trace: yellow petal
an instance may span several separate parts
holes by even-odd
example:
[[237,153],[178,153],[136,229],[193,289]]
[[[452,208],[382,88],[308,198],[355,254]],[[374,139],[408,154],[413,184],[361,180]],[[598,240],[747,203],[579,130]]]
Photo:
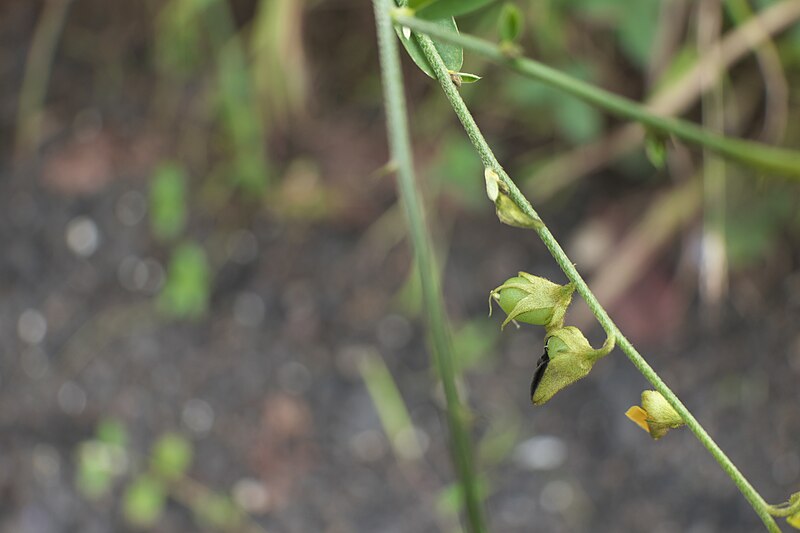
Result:
[[800,529],[800,513],[797,513],[787,518],[787,523],[793,527],[797,529]]
[[627,410],[625,414],[629,419],[635,423],[645,431],[649,433],[650,431],[649,427],[647,423],[647,412],[638,406],[633,406]]

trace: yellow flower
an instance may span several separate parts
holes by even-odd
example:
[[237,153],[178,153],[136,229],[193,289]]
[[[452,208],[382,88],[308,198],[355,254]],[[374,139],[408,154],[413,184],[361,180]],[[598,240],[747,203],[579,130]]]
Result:
[[641,396],[641,400],[642,406],[633,406],[626,412],[626,416],[650,434],[651,437],[656,440],[662,437],[671,429],[677,428],[685,424],[681,417],[659,392],[651,390],[644,390]]

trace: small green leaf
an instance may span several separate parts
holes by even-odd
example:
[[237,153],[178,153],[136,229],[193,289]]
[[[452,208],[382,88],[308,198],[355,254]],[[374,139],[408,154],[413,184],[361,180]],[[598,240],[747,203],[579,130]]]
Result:
[[97,441],[85,441],[79,445],[77,456],[77,468],[75,482],[78,489],[86,498],[94,500],[101,498],[110,491],[114,476],[111,453],[108,446]]
[[482,79],[482,77],[477,75],[461,72],[452,72],[451,75],[459,76],[461,83],[474,83]]
[[178,434],[174,433],[167,433],[160,437],[154,446],[151,459],[151,463],[153,470],[165,479],[170,480],[178,479],[183,475],[190,464],[192,459],[192,446],[185,438]]
[[501,41],[507,43],[512,43],[517,40],[521,32],[523,20],[522,14],[514,4],[506,3],[503,7],[500,14],[498,27]]
[[569,97],[556,99],[552,106],[554,115],[559,132],[569,141],[576,144],[587,142],[598,136],[602,129],[602,120],[601,115],[596,108],[580,100]]
[[652,49],[656,33],[652,29],[657,24],[662,2],[655,0],[638,0],[634,2],[626,2],[625,9],[620,11],[621,19],[617,28],[617,38],[624,53],[641,68],[646,65]]
[[[455,483],[447,486],[440,491],[437,497],[436,507],[439,512],[444,515],[457,515],[463,507],[464,497],[462,487],[460,483]],[[476,480],[476,490],[480,499],[485,499],[489,492],[488,481],[482,477]]]
[[141,475],[128,486],[123,497],[123,513],[127,521],[135,526],[143,528],[152,527],[159,519],[163,511],[166,497],[164,487],[156,480],[146,475]]
[[467,14],[477,10],[485,6],[495,0],[440,0],[429,3],[416,11],[415,16],[423,19],[432,20],[442,19],[448,17],[454,17]]
[[667,153],[666,139],[657,133],[648,131],[645,138],[645,151],[648,159],[656,169],[661,169],[665,166]]
[[169,163],[164,163],[154,173],[150,186],[150,220],[153,231],[156,237],[161,240],[170,240],[179,236],[184,227],[186,219],[186,177],[184,169],[179,164]]
[[208,264],[204,250],[196,244],[183,244],[174,251],[169,265],[166,284],[159,296],[158,303],[160,309],[170,315],[180,318],[197,318],[205,312],[209,298],[210,282],[210,274]]
[[[435,74],[409,28],[395,25],[395,30],[401,42],[416,65],[431,78],[436,78]],[[434,44],[442,59],[446,67],[449,71],[458,72],[461,68],[463,64],[463,49],[458,46],[433,40]],[[452,32],[458,33],[458,29],[454,19],[451,17],[444,19],[436,20],[435,23]]]
[[242,520],[242,514],[233,502],[227,497],[212,493],[201,498],[198,505],[192,508],[199,522],[214,528],[224,530],[230,530],[238,527]]
[[493,323],[485,319],[478,319],[465,323],[453,336],[454,353],[459,354],[455,361],[458,372],[464,372],[482,364],[487,361],[492,354],[492,349],[500,332]]
[[123,448],[126,446],[127,440],[127,432],[123,424],[117,420],[111,419],[106,419],[99,423],[96,430],[97,439],[105,444],[114,445]]

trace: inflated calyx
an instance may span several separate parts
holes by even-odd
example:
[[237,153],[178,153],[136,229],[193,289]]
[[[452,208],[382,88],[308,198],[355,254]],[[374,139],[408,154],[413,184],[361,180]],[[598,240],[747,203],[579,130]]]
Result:
[[490,305],[492,297],[508,315],[502,325],[503,329],[512,320],[523,323],[545,326],[549,331],[563,327],[564,316],[571,301],[574,290],[574,284],[559,285],[546,279],[520,271],[518,276],[510,278],[490,292]]

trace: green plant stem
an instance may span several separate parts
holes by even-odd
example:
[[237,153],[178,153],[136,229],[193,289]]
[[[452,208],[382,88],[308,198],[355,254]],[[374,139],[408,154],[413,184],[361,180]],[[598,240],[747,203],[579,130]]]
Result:
[[800,513],[800,492],[792,494],[788,502],[776,505],[767,505],[768,511],[772,516],[779,517],[788,517],[798,513]]
[[454,44],[484,56],[525,76],[535,79],[623,118],[636,121],[651,129],[661,133],[674,136],[688,142],[700,145],[730,159],[764,171],[776,173],[796,179],[800,178],[800,152],[770,146],[755,142],[730,138],[710,132],[688,121],[656,115],[642,105],[565,74],[544,64],[530,59],[510,56],[499,46],[491,42],[468,35],[455,33],[435,24],[406,15],[400,9],[394,12],[395,22],[416,31],[446,42]]
[[16,155],[20,157],[30,155],[31,150],[35,148],[40,139],[41,114],[48,86],[53,61],[61,33],[71,4],[71,0],[48,0],[45,4],[35,30],[28,53],[25,69],[19,95],[15,144]]
[[389,13],[394,6],[392,0],[373,0],[377,30],[390,150],[397,169],[399,195],[404,209],[420,277],[435,361],[443,386],[447,407],[446,411],[451,440],[451,453],[460,482],[470,531],[474,533],[486,532],[473,466],[473,459],[466,422],[466,409],[461,403],[456,386],[452,344],[445,315],[440,286],[440,274],[436,265],[431,238],[424,217],[421,198],[415,182],[398,45]]
[[[768,511],[769,506],[678,398],[616,326],[592,292],[547,226],[542,222],[533,228],[570,281],[574,283],[577,291],[583,298],[608,335],[616,339],[617,344],[637,369],[669,403],[678,413],[698,439],[731,478],[762,520],[768,531],[776,533],[781,531]],[[485,166],[494,171],[508,188],[508,195],[524,213],[540,221],[540,217],[501,166],[482,134],[456,87],[451,80],[448,72],[431,39],[427,35],[415,34],[421,48],[432,67],[446,96]]]

